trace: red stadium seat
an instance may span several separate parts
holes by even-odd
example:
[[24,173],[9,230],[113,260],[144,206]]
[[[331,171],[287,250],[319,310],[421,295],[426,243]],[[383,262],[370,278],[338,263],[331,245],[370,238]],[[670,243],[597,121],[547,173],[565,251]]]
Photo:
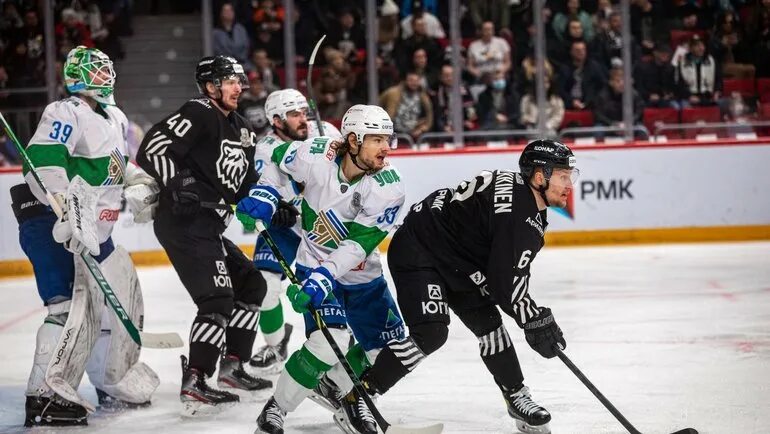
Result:
[[759,78],[757,81],[757,92],[759,96],[759,100],[763,103],[770,102],[770,78]]
[[673,50],[675,50],[677,46],[687,43],[695,34],[699,35],[702,40],[707,44],[708,38],[708,33],[705,31],[697,31],[675,30],[670,31],[670,44]]
[[723,79],[723,94],[728,97],[734,92],[738,92],[744,97],[752,97],[756,96],[755,84],[753,79]]
[[[655,135],[655,131],[656,125],[660,123],[669,124],[675,124],[679,123],[679,111],[674,108],[645,108],[643,114],[643,123],[651,135]],[[669,130],[661,133],[668,138],[681,138],[679,130]]]
[[[681,121],[683,124],[702,123],[712,123],[721,121],[720,110],[718,106],[710,106],[706,107],[694,107],[681,109]],[[699,134],[712,134],[716,131],[707,127],[702,128],[684,130],[684,134],[685,138],[694,138]]]
[[593,126],[594,122],[594,118],[593,113],[589,110],[566,110],[560,128],[571,127],[588,127]]

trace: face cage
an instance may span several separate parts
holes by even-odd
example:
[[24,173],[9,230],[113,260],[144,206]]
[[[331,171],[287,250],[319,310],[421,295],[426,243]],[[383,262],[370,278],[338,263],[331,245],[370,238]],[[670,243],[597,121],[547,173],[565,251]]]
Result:
[[[86,89],[107,89],[112,90],[114,87],[116,75],[113,67],[113,63],[110,59],[96,58],[96,59],[86,63],[81,64],[79,68],[80,70],[81,79],[85,85]],[[95,79],[103,79],[103,84],[94,84]]]

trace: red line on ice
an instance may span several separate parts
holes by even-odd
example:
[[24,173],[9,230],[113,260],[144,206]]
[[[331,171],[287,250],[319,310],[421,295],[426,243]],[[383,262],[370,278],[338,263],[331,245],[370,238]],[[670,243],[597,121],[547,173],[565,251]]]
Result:
[[44,310],[45,308],[43,305],[34,309],[17,316],[7,321],[0,324],[0,332],[10,328],[22,322],[32,316]]

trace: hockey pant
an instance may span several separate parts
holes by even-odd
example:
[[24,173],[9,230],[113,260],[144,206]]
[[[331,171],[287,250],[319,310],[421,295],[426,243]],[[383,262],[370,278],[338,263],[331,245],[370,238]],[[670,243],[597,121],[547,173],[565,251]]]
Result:
[[[26,392],[27,396],[49,396],[55,393],[67,400],[81,405],[92,413],[94,406],[78,394],[77,389],[85,370],[94,386],[115,398],[132,403],[147,403],[160,382],[152,368],[139,361],[140,347],[132,340],[112,309],[106,304],[102,293],[80,256],[74,258],[74,279],[71,300],[48,304],[49,314],[39,329],[33,366]],[[130,318],[140,329],[143,321],[143,303],[141,290],[130,255],[120,245],[101,262],[100,267],[107,281]]]
[[[267,292],[260,308],[259,327],[263,334],[266,344],[273,346],[278,345],[284,337],[284,318],[280,295],[284,292],[282,282],[285,277],[281,267],[270,248],[261,236],[257,240],[253,261],[257,268],[261,271],[267,286]],[[288,264],[293,264],[301,238],[297,233],[299,226],[299,222],[294,228],[269,228],[268,232],[275,242]]]
[[383,348],[373,366],[365,374],[366,383],[377,393],[384,393],[411,371],[428,355],[439,349],[447,340],[450,308],[479,340],[479,350],[482,360],[500,387],[513,388],[523,383],[523,376],[516,353],[495,302],[486,293],[481,291],[465,276],[460,276],[441,269],[411,235],[407,226],[402,226],[395,234],[389,248],[389,267],[396,288],[398,303],[410,333],[408,338],[398,341],[391,341]]
[[226,342],[225,354],[235,356],[240,360],[250,359],[259,319],[259,308],[265,296],[266,286],[264,279],[251,260],[231,241],[221,235],[224,228],[223,222],[213,211],[205,210],[191,218],[179,219],[161,206],[154,221],[156,236],[164,248],[182,283],[190,294],[198,309],[189,337],[190,349],[189,365],[209,376],[213,375],[220,354]]
[[[377,358],[380,349],[392,340],[403,340],[405,331],[404,323],[390,293],[384,277],[380,276],[371,283],[352,286],[340,285],[326,298],[318,310],[337,344],[343,352],[347,352],[346,357],[355,370],[359,373]],[[351,390],[354,385],[338,361],[331,347],[321,332],[312,316],[308,313],[304,316],[307,340],[302,347],[290,356],[278,380],[274,396],[280,407],[285,411],[293,411],[312,391],[325,373],[344,392]],[[347,325],[349,325],[358,343],[348,350],[348,340]],[[297,265],[297,276],[301,281],[312,271],[304,267]]]

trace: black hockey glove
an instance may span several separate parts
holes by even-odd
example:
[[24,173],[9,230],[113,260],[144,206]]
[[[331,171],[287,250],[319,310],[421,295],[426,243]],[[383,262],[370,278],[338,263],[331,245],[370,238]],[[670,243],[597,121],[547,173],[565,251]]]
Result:
[[191,173],[189,169],[184,169],[168,182],[167,187],[170,199],[172,213],[177,216],[191,216],[197,214],[200,210],[201,206],[200,204],[199,185],[197,181]]
[[299,216],[299,211],[291,204],[281,199],[271,221],[271,227],[291,227],[295,225],[297,221],[297,217]]
[[546,358],[552,358],[556,356],[555,348],[557,344],[561,350],[566,349],[566,343],[561,330],[555,321],[550,309],[548,308],[543,308],[538,316],[524,324],[524,329],[526,340],[531,347],[542,356]]

